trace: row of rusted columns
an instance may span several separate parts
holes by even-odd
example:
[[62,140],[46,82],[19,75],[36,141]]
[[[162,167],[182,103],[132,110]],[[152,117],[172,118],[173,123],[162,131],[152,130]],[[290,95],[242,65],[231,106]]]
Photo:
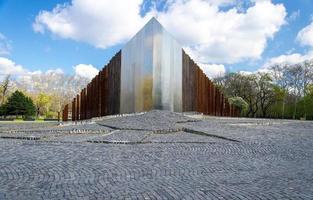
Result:
[[237,109],[229,103],[222,93],[219,88],[217,88],[214,84],[203,72],[198,66],[197,68],[197,72],[196,76],[197,84],[196,83],[197,89],[196,88],[197,94],[197,111],[203,113],[207,115],[220,116],[229,116],[234,117],[239,116],[239,113]]
[[119,94],[120,90],[119,86],[120,78],[121,52],[118,52],[113,58],[91,81],[86,88],[82,89],[80,93],[73,99],[71,104],[65,105],[63,112],[63,121],[68,121],[70,113],[71,113],[71,120],[74,121],[90,119],[94,117],[98,117],[107,115],[116,114],[119,112]]
[[236,117],[240,115],[239,110],[229,104],[228,99],[224,97],[224,96],[218,87],[216,87],[212,81],[207,77],[196,63],[183,51],[183,61],[182,59],[183,67],[183,111],[196,111],[207,115],[220,116],[227,116]]
[[[70,105],[66,105],[63,110],[63,121],[69,121],[69,113],[71,113],[71,121],[84,120],[107,115],[118,114],[120,105],[121,59],[121,52],[118,52],[112,59],[84,89],[75,97]],[[183,104],[183,111],[197,111],[207,115],[236,117],[240,115],[239,110],[232,106],[224,96],[220,90],[214,84],[203,72],[197,64],[183,51],[183,96],[182,100]]]

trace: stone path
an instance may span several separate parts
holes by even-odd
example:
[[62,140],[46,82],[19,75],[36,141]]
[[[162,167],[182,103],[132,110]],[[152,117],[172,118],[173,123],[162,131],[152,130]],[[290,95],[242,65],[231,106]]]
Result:
[[313,199],[313,123],[300,121],[243,119],[209,117],[205,119],[196,119],[169,112],[153,111],[141,115],[100,120],[92,124],[58,126],[54,123],[48,123],[41,125],[31,123],[19,125],[0,123],[0,199],[185,199]]

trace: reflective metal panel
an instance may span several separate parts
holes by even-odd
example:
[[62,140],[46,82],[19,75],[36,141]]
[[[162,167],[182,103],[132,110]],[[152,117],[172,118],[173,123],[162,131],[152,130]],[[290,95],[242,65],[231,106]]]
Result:
[[120,113],[126,113],[146,111],[152,109],[160,109],[181,112],[182,110],[182,48],[177,42],[161,25],[154,17],[153,19],[148,22],[142,30],[138,32],[135,36],[122,50],[121,73]]

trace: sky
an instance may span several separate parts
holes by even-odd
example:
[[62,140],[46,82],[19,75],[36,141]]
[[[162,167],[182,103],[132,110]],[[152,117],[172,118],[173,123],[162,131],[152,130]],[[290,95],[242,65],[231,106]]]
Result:
[[17,77],[35,73],[44,73],[53,71],[58,73],[73,74],[91,79],[123,46],[129,40],[154,16],[177,40],[187,52],[201,67],[209,77],[214,77],[225,73],[242,71],[255,72],[274,64],[285,63],[293,64],[309,59],[313,59],[313,0],[126,0],[0,0],[0,75],[10,74]]

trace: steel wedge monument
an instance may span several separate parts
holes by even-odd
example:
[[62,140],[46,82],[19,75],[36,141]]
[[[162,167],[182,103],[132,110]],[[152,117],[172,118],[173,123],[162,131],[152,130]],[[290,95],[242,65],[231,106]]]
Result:
[[56,200],[60,199],[87,200],[297,200],[313,200],[313,0],[129,0],[26,0],[0,0],[0,38],[0,200]]
[[69,120],[69,112],[73,121],[88,119],[107,115],[131,113],[142,112],[155,109],[182,112],[195,111],[210,115],[219,116],[239,116],[239,111],[229,103],[222,93],[204,73],[200,68],[185,52],[181,46],[173,36],[163,28],[163,26],[153,17],[110,61],[88,85],[73,100],[70,104],[65,106],[63,110],[63,121]]

